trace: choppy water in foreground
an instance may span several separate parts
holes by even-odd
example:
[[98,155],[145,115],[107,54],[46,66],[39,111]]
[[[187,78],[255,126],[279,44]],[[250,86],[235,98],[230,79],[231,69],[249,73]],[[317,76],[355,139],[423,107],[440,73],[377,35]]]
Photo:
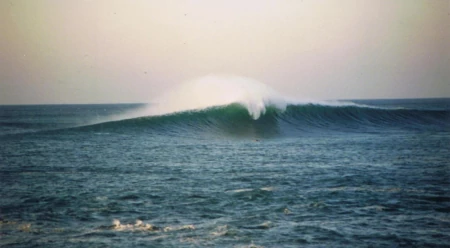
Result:
[[355,106],[291,105],[282,111],[269,107],[264,115],[255,121],[244,107],[237,104],[157,117],[145,117],[116,121],[105,121],[108,117],[142,107],[138,105],[74,105],[0,106],[0,247],[286,247],[450,247],[450,99],[418,99],[413,100],[394,100],[360,101]]

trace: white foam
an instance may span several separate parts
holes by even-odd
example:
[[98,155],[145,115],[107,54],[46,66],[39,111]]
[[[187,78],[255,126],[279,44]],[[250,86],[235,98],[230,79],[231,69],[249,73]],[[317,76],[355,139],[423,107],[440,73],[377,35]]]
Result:
[[[228,192],[237,193],[245,192],[249,192],[257,190],[258,189],[248,188],[241,188],[243,189],[228,190],[224,192]],[[275,189],[275,188],[271,186],[269,187],[265,187],[259,188],[260,190],[265,191],[274,191]]]
[[264,187],[260,188],[260,190],[265,191],[274,191],[275,189],[275,188],[271,186],[269,187]]
[[225,192],[229,192],[236,193],[245,192],[249,192],[254,190],[255,189],[246,188],[242,188],[244,189],[229,190]]
[[191,224],[190,225],[176,226],[168,226],[161,228],[159,228],[153,225],[148,223],[144,223],[144,222],[140,220],[136,220],[135,224],[122,224],[119,219],[114,219],[112,223],[113,224],[112,228],[117,231],[161,231],[166,232],[182,230],[194,230],[195,226]]
[[146,223],[144,223],[140,220],[136,220],[136,222],[133,226],[133,224],[121,224],[120,220],[114,219],[112,225],[113,223],[113,229],[119,231],[138,231],[136,230],[145,231],[155,231],[156,229],[153,225]]

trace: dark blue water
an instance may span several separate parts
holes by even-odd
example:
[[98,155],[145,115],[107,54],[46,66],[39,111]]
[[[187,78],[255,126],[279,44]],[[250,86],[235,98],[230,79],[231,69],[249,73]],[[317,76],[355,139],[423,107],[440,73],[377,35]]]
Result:
[[257,120],[252,119],[245,108],[237,104],[163,116],[118,120],[117,116],[142,107],[142,105],[78,105],[0,106],[0,247],[290,247],[450,247],[450,99],[414,99],[402,100],[353,101],[361,106],[290,105],[283,111],[271,107]]

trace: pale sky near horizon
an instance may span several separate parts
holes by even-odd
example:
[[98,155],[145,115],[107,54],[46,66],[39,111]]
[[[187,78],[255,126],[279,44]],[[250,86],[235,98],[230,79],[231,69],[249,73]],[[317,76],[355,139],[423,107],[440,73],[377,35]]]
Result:
[[154,97],[185,81],[212,74],[229,74],[251,78],[267,85],[279,92],[292,97],[314,99],[415,98],[438,97],[450,97],[450,0],[308,0],[286,1],[248,0],[189,0],[184,1],[110,0],[87,0],[71,1],[49,0],[0,0],[0,104],[151,102]]

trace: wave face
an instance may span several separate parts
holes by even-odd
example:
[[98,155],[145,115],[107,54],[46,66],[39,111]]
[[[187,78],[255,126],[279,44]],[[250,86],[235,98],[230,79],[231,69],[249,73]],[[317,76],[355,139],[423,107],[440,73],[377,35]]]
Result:
[[324,134],[332,132],[350,133],[355,132],[375,133],[379,132],[408,130],[437,131],[450,131],[450,110],[392,109],[361,106],[356,104],[352,105],[333,106],[320,104],[287,104],[283,110],[273,105],[266,105],[263,112],[256,120],[250,109],[240,103],[233,103],[223,106],[212,107],[200,110],[183,111],[165,115],[157,116],[142,117],[98,124],[81,128],[105,132],[106,131],[136,130],[140,132],[151,132],[157,134],[168,135],[191,136],[197,137],[203,135],[247,137],[268,137],[319,134]]

